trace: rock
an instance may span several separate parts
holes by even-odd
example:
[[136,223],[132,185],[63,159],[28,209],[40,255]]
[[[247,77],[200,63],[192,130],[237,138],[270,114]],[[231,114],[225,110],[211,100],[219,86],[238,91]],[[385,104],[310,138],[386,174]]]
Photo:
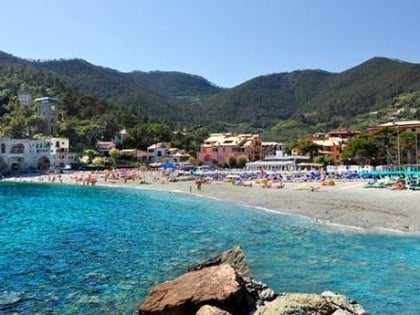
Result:
[[240,276],[230,265],[225,264],[218,266],[213,266],[194,271],[189,272],[174,280],[165,282],[156,286],[152,289],[144,302],[141,306],[138,313],[140,315],[150,315],[154,314],[165,315],[181,315],[196,314],[200,307],[206,304],[216,306],[233,314],[248,314],[252,309],[255,302],[252,297],[247,291]]
[[260,299],[264,301],[270,301],[274,300],[277,296],[274,291],[270,288],[266,288],[262,290],[259,295]]
[[256,281],[252,278],[248,277],[244,277],[243,280],[245,284],[245,286],[247,290],[253,297],[256,302],[256,307],[264,305],[267,302],[274,300],[277,296],[277,295],[273,290],[263,283],[258,281]]
[[343,295],[338,294],[331,291],[326,291],[321,294],[329,303],[334,305],[338,307],[338,308],[346,311],[350,314],[359,315],[369,315],[369,313],[359,304],[353,299],[350,298]]
[[330,315],[337,309],[330,305],[322,296],[314,294],[292,293],[288,293],[283,295],[279,296],[274,300],[259,308],[257,310],[254,314],[257,315],[324,315]]
[[23,298],[21,293],[16,292],[12,291],[4,291],[0,293],[0,311],[3,310],[5,310],[20,302]]
[[246,314],[263,315],[370,315],[353,299],[327,290],[321,294],[285,293],[279,295],[266,285],[253,279],[243,251],[237,246],[189,269],[187,273],[174,280],[165,282],[156,286],[151,290],[138,311],[139,315],[238,315]]
[[203,305],[196,314],[197,315],[232,315],[232,314],[214,306],[207,305]]
[[229,250],[221,253],[215,257],[191,267],[188,271],[199,270],[211,266],[219,265],[224,264],[228,264],[232,266],[238,273],[245,277],[252,277],[249,266],[244,253],[240,246],[236,246]]

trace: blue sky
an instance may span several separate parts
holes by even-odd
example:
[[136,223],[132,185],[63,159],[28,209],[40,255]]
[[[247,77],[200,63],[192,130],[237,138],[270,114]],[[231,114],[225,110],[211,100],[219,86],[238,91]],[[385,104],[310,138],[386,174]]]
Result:
[[418,23],[420,8],[420,0],[353,0],[349,1],[331,0],[174,0],[70,0],[2,0],[1,6],[3,27],[0,33],[0,50],[22,57],[36,59],[81,58],[91,63],[126,72],[135,70],[148,71],[154,70],[177,71],[200,75],[219,86],[232,87],[259,75],[305,69],[321,69],[333,72],[340,72],[357,65],[375,56],[389,57],[420,64],[420,35]]

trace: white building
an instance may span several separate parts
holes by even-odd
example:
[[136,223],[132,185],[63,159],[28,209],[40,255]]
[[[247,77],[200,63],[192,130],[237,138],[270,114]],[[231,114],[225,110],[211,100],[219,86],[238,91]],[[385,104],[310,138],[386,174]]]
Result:
[[128,135],[126,129],[122,129],[114,136],[113,141],[115,144],[120,145],[126,140]]
[[161,162],[183,162],[189,160],[190,156],[181,150],[177,148],[171,148],[169,143],[164,142],[160,142],[147,147],[147,161],[152,163]]
[[40,140],[28,139],[10,139],[0,138],[0,168],[12,170],[25,170],[46,169],[52,167],[63,167],[68,164],[73,165],[77,160],[76,154],[69,152],[69,140],[66,138],[57,138],[38,139]]
[[278,171],[282,171],[293,172],[301,170],[300,163],[305,163],[309,162],[310,158],[309,156],[295,155],[290,155],[284,154],[282,150],[277,150],[275,155],[271,156],[266,156],[263,161],[258,161],[250,162],[246,163],[246,169],[252,171],[261,170]]
[[147,147],[147,160],[152,163],[156,162],[160,162],[164,159],[163,158],[168,156],[169,148],[170,150],[170,144],[165,142],[160,142]]

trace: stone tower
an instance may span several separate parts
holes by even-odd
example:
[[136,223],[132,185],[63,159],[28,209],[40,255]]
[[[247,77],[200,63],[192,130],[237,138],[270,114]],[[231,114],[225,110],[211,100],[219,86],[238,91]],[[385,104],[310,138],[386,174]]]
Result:
[[58,135],[58,99],[55,98],[45,97],[35,99],[36,105],[37,103],[38,114],[44,119],[45,123],[45,129],[43,130],[44,134],[53,136]]

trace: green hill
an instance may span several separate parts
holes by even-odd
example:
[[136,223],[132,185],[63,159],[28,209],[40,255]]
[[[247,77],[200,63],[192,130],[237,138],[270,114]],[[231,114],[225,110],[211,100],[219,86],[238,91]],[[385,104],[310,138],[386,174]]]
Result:
[[211,131],[223,131],[260,132],[269,140],[287,141],[311,132],[324,131],[341,126],[352,128],[363,128],[371,123],[383,122],[394,117],[392,113],[396,107],[404,106],[410,114],[399,118],[418,118],[420,111],[418,94],[420,90],[420,65],[384,58],[373,58],[361,64],[340,73],[332,73],[320,70],[304,70],[259,76],[230,89],[221,89],[200,76],[176,72],[155,71],[151,72],[134,71],[126,73],[95,65],[80,59],[43,61],[25,60],[0,51],[0,65],[8,66],[12,65],[25,67],[38,71],[43,71],[63,85],[71,86],[83,93],[103,99],[124,111],[135,111],[154,119],[175,123],[188,128],[197,125],[205,126]]

